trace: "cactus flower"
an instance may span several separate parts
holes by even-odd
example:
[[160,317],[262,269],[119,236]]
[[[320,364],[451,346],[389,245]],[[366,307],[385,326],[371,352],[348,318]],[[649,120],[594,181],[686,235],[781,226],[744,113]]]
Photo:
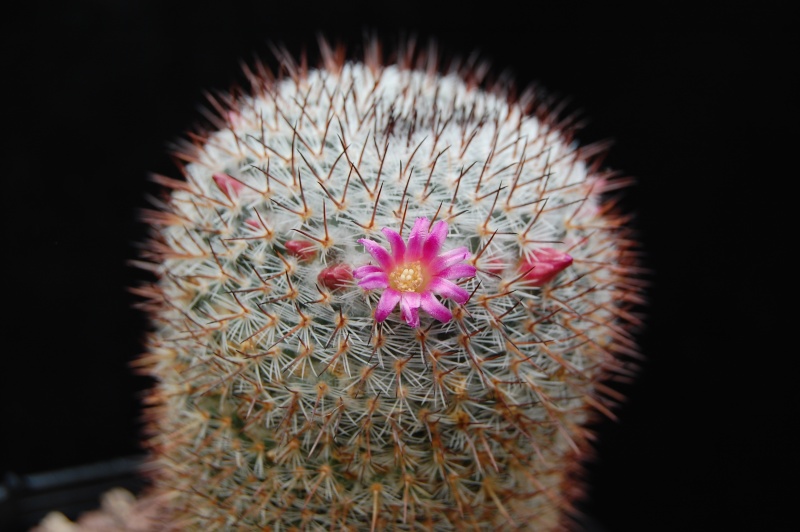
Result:
[[447,235],[448,224],[443,220],[436,223],[429,233],[429,219],[420,216],[416,221],[406,244],[398,233],[388,228],[381,229],[391,246],[391,253],[374,241],[367,239],[358,239],[378,264],[361,266],[352,273],[359,281],[358,285],[366,290],[384,289],[374,315],[378,322],[383,322],[399,303],[402,317],[410,327],[419,327],[419,312],[420,308],[441,322],[449,322],[452,318],[452,312],[436,298],[434,294],[451,299],[460,304],[466,303],[470,293],[454,283],[454,279],[475,277],[476,267],[461,262],[471,256],[467,247],[461,247],[439,254]]

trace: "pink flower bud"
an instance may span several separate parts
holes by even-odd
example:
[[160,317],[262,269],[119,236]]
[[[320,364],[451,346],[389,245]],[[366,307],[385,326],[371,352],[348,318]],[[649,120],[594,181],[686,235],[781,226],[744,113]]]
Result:
[[289,253],[302,261],[307,261],[311,259],[317,254],[312,243],[304,240],[290,240],[285,242],[284,246]]
[[231,176],[221,173],[215,173],[212,177],[219,189],[229,198],[233,196],[237,196],[241,191],[244,188],[242,184]]
[[233,128],[237,128],[243,125],[243,122],[241,114],[235,111],[231,110],[225,113],[226,118],[229,125]]
[[259,229],[264,229],[263,225],[258,219],[254,218],[250,218],[245,220],[245,224],[249,226],[250,228],[258,230]]
[[351,267],[345,264],[337,264],[323,269],[318,276],[318,282],[323,286],[330,290],[334,290],[346,286],[353,277]]
[[505,263],[501,258],[497,257],[492,257],[485,263],[482,269],[484,271],[491,274],[500,275],[505,269]]
[[532,258],[522,262],[521,269],[523,272],[527,271],[525,279],[532,282],[534,286],[540,286],[550,281],[559,273],[571,265],[573,261],[572,257],[567,254],[551,248],[541,248],[532,252]]

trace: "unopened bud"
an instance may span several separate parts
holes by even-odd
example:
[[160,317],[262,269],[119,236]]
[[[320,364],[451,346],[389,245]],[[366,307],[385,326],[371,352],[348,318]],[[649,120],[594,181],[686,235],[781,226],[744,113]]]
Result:
[[572,264],[573,260],[571,256],[567,254],[551,248],[541,248],[532,252],[531,258],[523,262],[521,266],[521,271],[527,271],[525,277],[528,281],[532,281],[535,286],[540,286],[552,280],[557,274],[565,269]]
[[296,257],[302,261],[307,261],[311,259],[317,254],[313,244],[311,242],[303,240],[288,240],[284,245],[288,253]]
[[215,173],[212,177],[214,181],[219,188],[228,198],[232,198],[232,196],[237,196],[243,188],[242,183],[235,179],[233,177],[223,173]]
[[318,282],[323,286],[330,290],[334,290],[346,286],[353,278],[352,271],[349,265],[343,264],[337,264],[323,269],[318,276]]

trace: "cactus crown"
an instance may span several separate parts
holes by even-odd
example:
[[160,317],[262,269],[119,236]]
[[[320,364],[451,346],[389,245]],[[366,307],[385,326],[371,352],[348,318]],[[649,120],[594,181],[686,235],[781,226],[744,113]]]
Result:
[[306,530],[421,529],[487,529],[498,526],[528,526],[540,530],[562,526],[581,485],[573,478],[590,436],[585,427],[591,413],[609,407],[604,378],[627,371],[621,354],[634,353],[631,306],[639,301],[634,245],[613,205],[601,200],[613,174],[600,171],[599,148],[576,145],[570,123],[548,113],[533,93],[514,100],[501,88],[481,87],[474,74],[438,72],[434,56],[403,53],[395,64],[382,64],[373,46],[361,62],[350,62],[323,42],[321,67],[309,70],[286,59],[277,78],[260,66],[246,71],[252,86],[249,96],[212,98],[217,114],[210,130],[191,134],[179,152],[184,180],[155,176],[170,192],[167,200],[144,216],[154,229],[143,260],[159,280],[137,289],[154,325],[139,365],[159,382],[148,398],[154,493],[167,500],[164,522],[177,528]]

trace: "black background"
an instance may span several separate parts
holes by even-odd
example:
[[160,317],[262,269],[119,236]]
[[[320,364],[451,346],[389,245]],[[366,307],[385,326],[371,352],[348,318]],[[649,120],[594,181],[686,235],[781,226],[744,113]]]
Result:
[[492,63],[494,73],[509,72],[522,87],[536,82],[564,98],[589,121],[579,137],[584,142],[614,140],[606,164],[638,179],[624,203],[638,213],[636,221],[652,274],[647,325],[639,340],[647,359],[618,421],[600,426],[597,461],[588,468],[590,495],[586,509],[605,530],[788,530],[790,508],[795,501],[798,457],[789,429],[797,425],[795,307],[794,231],[796,166],[797,98],[795,30],[780,3],[683,9],[650,2],[645,10],[589,11],[567,2],[559,9],[531,1],[521,7],[494,1],[473,9],[426,2],[330,2],[324,7],[298,2],[222,2],[212,7],[189,2],[84,1],[32,3],[2,17],[3,121],[2,193],[3,333],[0,351],[0,473],[28,474],[139,453],[139,393],[149,382],[132,374],[127,364],[138,355],[146,325],[127,289],[147,277],[127,264],[146,234],[135,213],[157,189],[146,179],[150,171],[178,177],[168,146],[199,121],[204,90],[224,90],[243,79],[238,61],[251,62],[255,54],[274,66],[268,42],[283,44],[296,56],[304,47],[315,58],[317,33],[347,44],[354,56],[360,51],[365,29],[383,37],[388,47],[405,33],[416,34],[422,44],[434,36],[445,53],[467,55],[476,50]]

